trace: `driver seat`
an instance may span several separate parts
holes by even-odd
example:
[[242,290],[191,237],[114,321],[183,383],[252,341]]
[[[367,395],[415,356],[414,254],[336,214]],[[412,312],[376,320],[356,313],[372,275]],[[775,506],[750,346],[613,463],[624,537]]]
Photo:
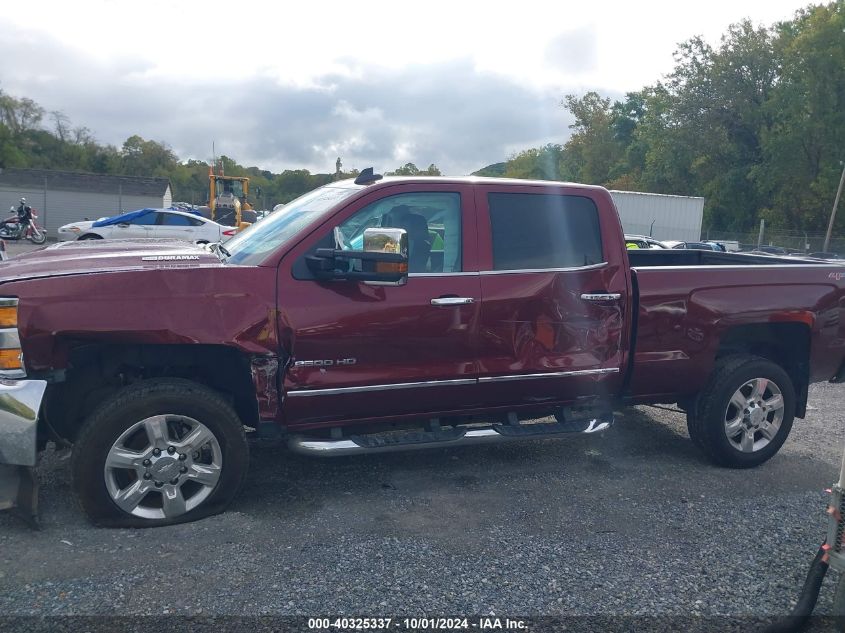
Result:
[[432,240],[429,233],[427,220],[423,215],[410,212],[408,205],[400,205],[391,209],[390,213],[384,216],[382,226],[404,229],[407,233],[409,254],[409,273],[422,273],[427,272],[432,246]]

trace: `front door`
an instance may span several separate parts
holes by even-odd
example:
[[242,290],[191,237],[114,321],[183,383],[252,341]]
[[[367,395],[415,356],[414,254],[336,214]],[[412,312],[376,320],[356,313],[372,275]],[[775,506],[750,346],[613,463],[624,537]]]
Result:
[[[281,339],[292,354],[284,380],[286,423],[291,426],[329,426],[356,420],[417,415],[427,416],[470,407],[477,384],[476,341],[481,295],[477,267],[475,213],[472,189],[469,185],[431,184],[385,186],[352,203],[287,255],[280,265],[278,301]],[[404,286],[370,285],[354,281],[316,281],[303,259],[319,247],[335,247],[334,227],[339,227],[341,247],[360,251],[365,228],[390,226],[407,230],[409,242],[409,279]]]
[[620,249],[607,248],[605,244],[622,244],[622,233],[607,191],[529,186],[480,185],[475,196],[478,211],[480,275],[483,300],[479,333],[479,397],[488,405],[537,405],[547,403],[569,403],[586,396],[616,396],[621,386],[626,349],[628,284],[625,254]]
[[133,218],[128,222],[122,222],[111,226],[112,230],[110,237],[117,239],[136,239],[141,238],[154,237],[151,230],[156,223],[158,214],[154,211],[148,211]]

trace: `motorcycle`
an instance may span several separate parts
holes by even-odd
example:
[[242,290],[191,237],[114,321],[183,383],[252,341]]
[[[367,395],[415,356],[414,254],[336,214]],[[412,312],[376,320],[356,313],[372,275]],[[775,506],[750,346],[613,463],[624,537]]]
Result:
[[47,238],[46,231],[38,226],[36,220],[38,216],[35,209],[31,209],[30,218],[24,222],[17,213],[15,206],[10,209],[15,215],[5,220],[0,226],[0,238],[10,240],[17,240],[28,239],[34,244],[40,245],[45,243]]

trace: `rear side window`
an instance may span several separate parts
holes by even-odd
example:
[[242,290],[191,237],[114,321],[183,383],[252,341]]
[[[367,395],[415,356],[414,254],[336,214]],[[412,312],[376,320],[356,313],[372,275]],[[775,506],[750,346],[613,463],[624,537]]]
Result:
[[161,218],[160,224],[167,226],[194,226],[200,223],[199,221],[194,222],[191,218],[184,216],[173,214],[163,213],[160,214]]
[[592,200],[584,197],[547,194],[488,193],[488,201],[492,234],[493,270],[511,270],[579,267],[603,262],[601,238],[597,208]]

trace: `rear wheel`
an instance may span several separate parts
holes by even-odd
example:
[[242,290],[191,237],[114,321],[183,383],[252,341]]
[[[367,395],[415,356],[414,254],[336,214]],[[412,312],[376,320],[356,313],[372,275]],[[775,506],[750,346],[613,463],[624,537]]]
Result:
[[148,527],[192,521],[224,510],[237,493],[248,467],[248,449],[242,424],[231,406],[217,393],[203,385],[180,379],[157,379],[136,383],[117,392],[89,416],[74,445],[72,467],[75,492],[85,512],[97,524],[118,527]]
[[715,463],[734,468],[756,467],[774,456],[784,443],[791,429],[795,411],[795,391],[790,377],[780,366],[769,360],[751,355],[737,355],[721,359],[717,364],[709,381],[688,413],[687,417],[689,433],[695,444]]

